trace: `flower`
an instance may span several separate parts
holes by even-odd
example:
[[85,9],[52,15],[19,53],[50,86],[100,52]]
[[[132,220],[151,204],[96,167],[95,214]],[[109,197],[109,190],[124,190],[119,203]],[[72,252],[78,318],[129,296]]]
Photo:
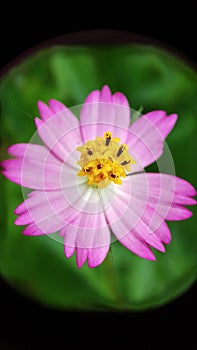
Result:
[[188,218],[193,214],[183,206],[196,204],[194,197],[197,193],[190,183],[173,175],[158,173],[145,173],[144,168],[158,159],[162,154],[165,139],[175,125],[177,118],[176,114],[166,115],[165,111],[159,110],[153,111],[141,116],[130,125],[130,110],[128,101],[122,93],[118,92],[112,95],[108,86],[104,86],[101,91],[92,91],[86,99],[81,109],[79,121],[71,111],[60,102],[55,100],[49,100],[49,106],[42,102],[38,101],[38,108],[42,119],[35,119],[38,134],[44,144],[16,144],[9,147],[8,152],[16,158],[3,161],[3,174],[10,180],[33,191],[28,194],[28,198],[16,208],[15,212],[18,216],[15,225],[26,225],[23,234],[34,236],[59,232],[64,239],[65,254],[67,258],[71,257],[76,250],[76,260],[78,268],[82,267],[87,259],[89,267],[95,267],[102,263],[106,257],[110,246],[110,240],[113,235],[121,244],[140,257],[151,260],[156,260],[151,247],[162,252],[166,251],[164,245],[170,243],[171,235],[165,220],[182,220]]

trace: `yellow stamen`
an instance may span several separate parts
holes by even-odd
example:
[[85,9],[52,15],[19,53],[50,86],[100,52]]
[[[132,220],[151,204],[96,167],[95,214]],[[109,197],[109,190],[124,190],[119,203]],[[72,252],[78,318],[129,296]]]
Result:
[[122,182],[121,178],[126,178],[126,171],[129,172],[131,171],[131,164],[135,164],[137,162],[128,154],[128,146],[124,144],[119,145],[120,139],[118,138],[112,138],[112,133],[108,131],[104,133],[104,137],[98,137],[94,140],[88,141],[84,145],[77,148],[78,151],[81,152],[80,160],[78,162],[82,169],[76,174],[79,176],[86,176],[88,180],[87,183],[89,185],[95,185],[100,188],[106,187],[112,182],[121,186]]

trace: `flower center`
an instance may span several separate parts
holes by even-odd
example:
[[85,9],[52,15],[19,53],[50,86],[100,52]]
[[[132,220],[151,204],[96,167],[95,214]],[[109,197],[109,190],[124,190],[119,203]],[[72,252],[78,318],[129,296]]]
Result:
[[82,146],[77,147],[77,149],[81,154],[80,159],[77,163],[83,168],[76,174],[79,176],[86,176],[88,180],[87,183],[89,185],[93,185],[102,188],[106,187],[112,182],[121,185],[122,183],[121,177],[124,178],[126,177],[126,172],[131,172],[131,165],[136,163],[134,159],[129,155],[128,150],[128,146],[125,144],[120,144],[120,138],[112,138],[112,133],[108,131],[104,133],[104,137],[96,137],[96,139],[88,141]]

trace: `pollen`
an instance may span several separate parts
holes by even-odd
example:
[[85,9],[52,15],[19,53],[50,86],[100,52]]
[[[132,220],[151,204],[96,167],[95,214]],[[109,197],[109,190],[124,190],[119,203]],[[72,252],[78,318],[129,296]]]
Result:
[[87,176],[87,184],[96,187],[100,188],[104,188],[113,182],[115,184],[122,185],[122,179],[125,178],[127,173],[131,172],[131,165],[137,163],[129,154],[128,145],[120,143],[120,139],[116,137],[113,138],[111,131],[105,132],[103,137],[98,136],[93,140],[88,141],[82,146],[77,147],[77,149],[81,154],[80,159],[77,163],[81,168],[77,175],[80,176]]

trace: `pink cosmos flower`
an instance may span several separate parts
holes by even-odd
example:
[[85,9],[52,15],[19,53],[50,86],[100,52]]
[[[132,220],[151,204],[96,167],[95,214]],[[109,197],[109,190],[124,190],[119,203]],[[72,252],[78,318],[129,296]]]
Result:
[[80,122],[74,114],[60,102],[55,100],[50,100],[48,106],[42,102],[38,102],[38,108],[42,119],[35,119],[38,134],[44,144],[17,144],[9,147],[8,152],[16,158],[3,161],[3,174],[10,180],[22,186],[33,190],[25,201],[16,208],[15,212],[18,216],[15,225],[27,225],[23,232],[27,235],[40,235],[58,232],[64,239],[65,254],[68,258],[76,252],[76,260],[78,268],[82,267],[87,259],[89,267],[95,267],[102,263],[108,252],[110,245],[110,237],[115,237],[121,244],[140,257],[151,260],[156,260],[150,246],[164,253],[164,244],[170,243],[171,235],[165,220],[181,220],[189,218],[192,214],[184,205],[196,205],[196,200],[192,198],[197,193],[190,183],[172,175],[157,173],[144,173],[144,168],[158,159],[162,154],[165,139],[175,125],[177,118],[176,114],[167,115],[163,110],[152,111],[140,117],[130,126],[130,106],[125,96],[119,92],[112,95],[108,86],[104,86],[101,91],[96,90],[90,93],[86,99],[80,111]]

